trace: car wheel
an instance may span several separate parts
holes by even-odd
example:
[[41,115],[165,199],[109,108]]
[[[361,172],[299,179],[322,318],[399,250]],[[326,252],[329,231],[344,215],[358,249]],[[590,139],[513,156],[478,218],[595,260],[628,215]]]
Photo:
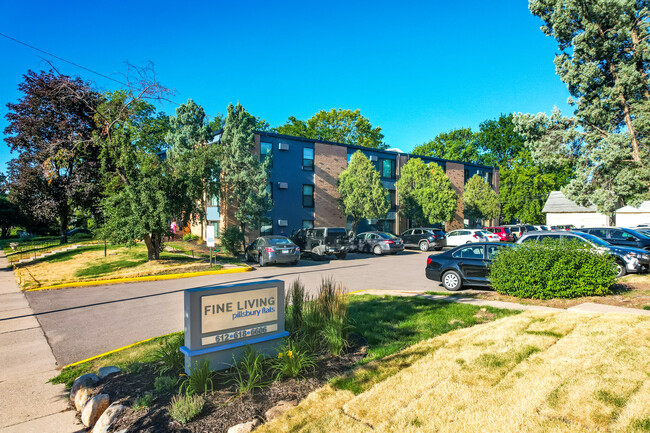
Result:
[[447,290],[451,291],[455,291],[459,290],[462,286],[462,282],[459,274],[455,271],[448,271],[443,275],[442,280],[443,285]]
[[245,262],[250,262],[250,257],[248,251],[245,252],[245,256],[244,258]]
[[298,264],[298,260],[297,260],[291,263],[293,264],[291,265],[296,266]]
[[342,253],[336,254],[337,259],[340,260],[344,260],[346,257],[347,253],[343,252],[345,253]]
[[466,244],[470,244],[473,242],[471,241],[467,241]]
[[428,251],[430,247],[429,243],[427,241],[423,241],[419,243],[419,249],[424,252]]
[[260,267],[264,267],[266,264],[265,260],[264,259],[263,254],[260,253],[258,262]]
[[444,248],[441,246],[434,248],[435,251],[440,251]]
[[382,254],[382,250],[380,246],[378,245],[376,245],[373,250],[374,254],[376,255],[380,255]]
[[615,271],[617,277],[622,277],[626,275],[627,271],[624,263],[620,260],[616,260],[614,264],[614,273]]

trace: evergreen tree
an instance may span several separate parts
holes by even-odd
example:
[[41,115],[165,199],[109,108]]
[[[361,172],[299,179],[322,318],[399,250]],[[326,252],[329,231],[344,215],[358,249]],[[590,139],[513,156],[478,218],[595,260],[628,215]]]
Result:
[[465,217],[474,220],[481,221],[487,219],[494,219],[498,218],[500,211],[500,206],[498,197],[496,193],[489,184],[482,179],[479,175],[475,175],[466,183],[463,195],[464,211]]
[[262,164],[253,152],[255,146],[254,135],[255,119],[239,103],[235,106],[229,105],[221,143],[220,160],[222,175],[223,190],[222,197],[229,205],[236,205],[235,216],[239,223],[243,235],[247,226],[256,228],[260,226],[264,215],[272,208],[272,201],[267,191],[268,169],[272,158],[266,158]]
[[401,169],[400,179],[395,183],[400,203],[400,214],[406,218],[415,221],[419,225],[443,223],[451,220],[456,209],[458,197],[454,191],[450,180],[441,167],[434,163],[426,164],[419,158],[411,158]]
[[364,219],[373,219],[385,217],[390,207],[387,190],[382,186],[379,173],[365,155],[361,151],[357,151],[352,155],[348,167],[338,177],[338,191],[341,196],[341,202],[344,214],[352,218],[353,222],[353,231],[356,232],[359,222]]
[[575,170],[576,175],[563,190],[567,197],[582,205],[595,204],[600,212],[611,214],[618,207],[624,205],[636,205],[650,198],[650,151],[648,145],[650,134],[650,92],[648,86],[650,35],[648,23],[648,2],[640,0],[623,2],[603,0],[586,1],[570,0],[533,0],[529,5],[531,12],[543,20],[542,32],[557,39],[560,52],[555,58],[556,72],[567,85],[572,97],[569,101],[575,108],[574,117],[564,117],[555,109],[550,117],[544,114],[519,114],[514,118],[519,131],[531,146],[533,158],[540,164],[557,166],[567,164]]

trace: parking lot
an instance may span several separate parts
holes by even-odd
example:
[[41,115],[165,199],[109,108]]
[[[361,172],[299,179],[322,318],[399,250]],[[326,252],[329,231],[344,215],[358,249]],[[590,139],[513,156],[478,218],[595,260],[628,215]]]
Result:
[[380,256],[350,253],[345,260],[315,261],[303,258],[297,266],[267,266],[260,268],[255,264],[253,272],[198,277],[184,279],[30,292],[25,293],[47,337],[59,365],[65,365],[145,339],[183,329],[183,290],[196,287],[274,279],[282,279],[287,285],[299,277],[309,291],[316,291],[322,278],[331,277],[342,283],[351,291],[371,289],[380,290],[424,290],[445,291],[438,283],[426,279],[424,272],[427,255],[440,252],[427,253],[416,250],[407,250],[396,255]]

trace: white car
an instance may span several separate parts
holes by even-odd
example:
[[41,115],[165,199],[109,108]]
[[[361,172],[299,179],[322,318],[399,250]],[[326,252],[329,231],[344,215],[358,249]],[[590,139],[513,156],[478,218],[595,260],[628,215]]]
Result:
[[500,240],[499,236],[486,230],[480,230],[481,233],[486,237],[488,242],[500,242]]
[[[446,236],[447,238],[447,246],[457,246],[468,243],[481,242],[489,242],[483,230],[473,229],[460,229],[449,232]],[[495,235],[497,238],[499,237]]]

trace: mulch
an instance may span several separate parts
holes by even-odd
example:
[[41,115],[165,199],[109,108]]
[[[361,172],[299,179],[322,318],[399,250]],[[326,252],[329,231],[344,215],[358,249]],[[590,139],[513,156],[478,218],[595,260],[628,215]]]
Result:
[[[263,421],[265,412],[273,407],[280,401],[301,401],[311,392],[326,384],[329,379],[345,373],[364,357],[367,351],[367,342],[361,336],[351,335],[349,349],[340,356],[323,358],[319,361],[314,369],[298,380],[294,379],[273,382],[268,386],[242,395],[238,395],[234,384],[215,378],[214,384],[215,390],[206,396],[204,409],[201,415],[189,423],[184,425],[172,419],[167,410],[174,393],[155,394],[153,383],[157,375],[152,364],[145,364],[140,372],[117,375],[107,378],[95,392],[109,394],[111,402],[118,402],[128,407],[112,425],[111,432],[125,429],[129,432],[157,433],[162,432],[181,432],[185,433],[204,432],[226,432],[232,426],[255,419]],[[135,397],[150,393],[156,397],[150,408],[137,411],[130,408]]]

